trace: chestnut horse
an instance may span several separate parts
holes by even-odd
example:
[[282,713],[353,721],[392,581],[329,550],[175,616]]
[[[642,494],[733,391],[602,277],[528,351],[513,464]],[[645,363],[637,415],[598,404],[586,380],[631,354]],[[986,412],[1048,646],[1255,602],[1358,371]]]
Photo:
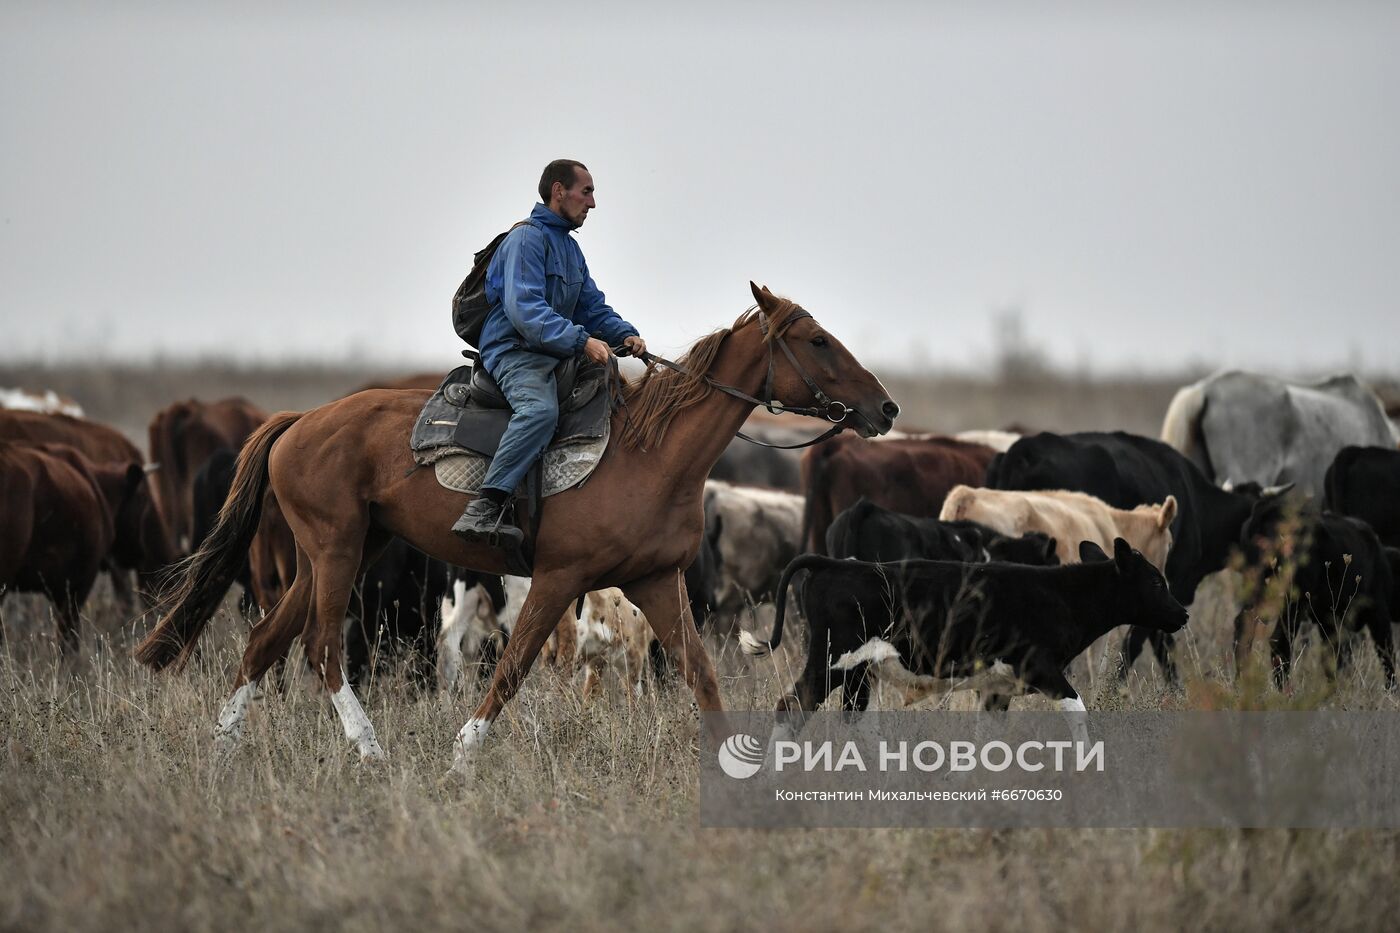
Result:
[[[494,720],[512,697],[567,606],[586,591],[617,585],[641,611],[693,690],[700,711],[723,711],[713,668],[692,622],[683,576],[699,547],[704,525],[703,491],[706,475],[757,403],[781,400],[789,407],[824,405],[866,436],[888,432],[899,410],[878,380],[801,307],[750,283],[757,303],[729,329],[717,331],[694,344],[680,362],[683,373],[656,368],[622,390],[624,403],[613,415],[611,443],[587,483],[544,500],[535,547],[533,583],[488,691],[454,742],[454,770],[467,771]],[[507,570],[501,551],[457,538],[450,529],[467,500],[438,484],[432,469],[417,469],[407,439],[428,394],[420,390],[371,390],[305,412],[276,414],[248,440],[240,456],[233,487],[210,537],[185,565],[162,621],[137,648],[137,659],[157,669],[187,661],[203,628],[222,599],[257,527],[264,492],[269,484],[296,538],[297,567],[293,583],[272,612],[253,628],[231,695],[218,718],[217,741],[225,750],[236,743],[259,680],[287,651],[298,634],[362,760],[383,757],[374,730],[342,672],[341,628],[356,576],[393,535],[448,563],[494,573]],[[710,739],[722,739],[722,720],[709,722]]]

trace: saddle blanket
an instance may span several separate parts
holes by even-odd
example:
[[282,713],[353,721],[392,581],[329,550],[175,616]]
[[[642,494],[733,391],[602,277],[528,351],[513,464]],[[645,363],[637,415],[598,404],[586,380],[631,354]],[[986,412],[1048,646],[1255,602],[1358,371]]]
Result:
[[[608,440],[606,433],[602,438],[572,442],[551,447],[543,454],[543,483],[542,496],[547,497],[582,484],[588,477],[601,459]],[[445,488],[473,495],[479,491],[490,463],[490,458],[459,448],[443,448],[437,459],[432,462],[438,482]]]

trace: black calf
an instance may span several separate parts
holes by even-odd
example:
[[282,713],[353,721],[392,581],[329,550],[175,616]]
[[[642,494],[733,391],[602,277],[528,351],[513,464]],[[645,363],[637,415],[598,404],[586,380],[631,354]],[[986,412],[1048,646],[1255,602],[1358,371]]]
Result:
[[[1261,498],[1242,529],[1241,542],[1248,563],[1264,573],[1258,592],[1278,570],[1272,555],[1287,553],[1285,564],[1293,567],[1293,578],[1271,638],[1271,654],[1276,684],[1282,688],[1290,672],[1293,642],[1306,620],[1316,624],[1335,657],[1335,670],[1343,669],[1348,663],[1352,640],[1364,630],[1370,632],[1385,673],[1387,689],[1395,687],[1394,647],[1391,628],[1395,601],[1395,555],[1382,546],[1375,532],[1364,521],[1329,511],[1320,511],[1309,501],[1298,496]],[[1243,660],[1243,633],[1247,618],[1259,612],[1258,596],[1241,610],[1235,621],[1237,665]]]
[[1348,446],[1340,451],[1325,475],[1326,508],[1367,521],[1382,543],[1390,547],[1400,547],[1400,450],[1384,448]]
[[999,563],[971,564],[939,561],[865,562],[806,555],[792,562],[783,574],[772,638],[762,644],[746,632],[740,637],[747,654],[765,654],[781,642],[788,581],[800,570],[811,570],[799,596],[811,629],[806,669],[778,705],[780,722],[796,731],[803,711],[815,709],[839,683],[845,688],[844,704],[847,709],[864,709],[868,701],[867,675],[872,673],[910,687],[973,688],[1005,693],[1033,690],[1060,701],[1064,710],[1083,710],[1083,704],[1063,673],[1073,659],[1112,628],[1130,622],[1156,631],[1175,632],[1187,622],[1187,612],[1168,590],[1161,572],[1119,538],[1112,562],[1091,542],[1081,546],[1082,565],[1036,567]]

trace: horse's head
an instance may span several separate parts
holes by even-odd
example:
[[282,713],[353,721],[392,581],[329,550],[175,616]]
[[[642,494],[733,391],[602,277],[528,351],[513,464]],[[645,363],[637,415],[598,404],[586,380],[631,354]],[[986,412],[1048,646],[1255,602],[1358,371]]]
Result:
[[751,287],[759,308],[772,324],[769,339],[783,342],[791,356],[775,347],[772,369],[771,395],[789,407],[830,407],[830,419],[840,421],[839,414],[845,409],[844,424],[866,437],[889,432],[900,410],[878,379],[860,364],[841,342],[799,306],[751,282]]

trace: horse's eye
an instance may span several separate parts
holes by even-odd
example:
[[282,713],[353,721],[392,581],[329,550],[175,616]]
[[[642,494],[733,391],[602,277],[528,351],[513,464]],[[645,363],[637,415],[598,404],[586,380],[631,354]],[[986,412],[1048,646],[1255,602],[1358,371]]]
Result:
[[824,335],[819,335],[811,339],[811,344],[816,347],[825,347],[828,345],[828,341]]

